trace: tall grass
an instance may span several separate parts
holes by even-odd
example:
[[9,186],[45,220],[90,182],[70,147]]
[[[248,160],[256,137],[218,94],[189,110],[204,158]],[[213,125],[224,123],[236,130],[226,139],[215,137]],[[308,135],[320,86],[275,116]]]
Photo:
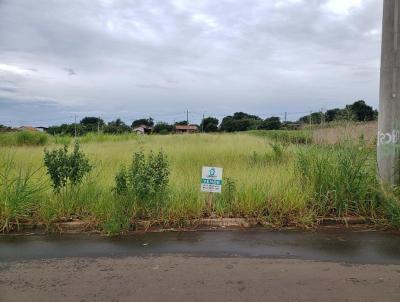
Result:
[[[42,146],[52,144],[58,144],[62,145],[69,144],[75,139],[73,137],[65,135],[50,135],[46,133],[42,132],[28,131],[17,131],[15,132],[0,132],[0,146]],[[113,142],[117,142],[133,140],[139,140],[142,138],[140,136],[134,133],[127,133],[116,135],[100,133],[89,133],[85,135],[77,138],[83,143],[94,143]]]
[[296,164],[296,172],[303,186],[304,190],[308,190],[311,195],[310,205],[320,215],[332,215],[337,216],[356,215],[375,216],[379,205],[377,194],[379,185],[376,176],[374,161],[374,153],[369,149],[362,145],[355,145],[349,142],[346,142],[339,145],[333,146],[314,146],[303,149],[298,152]]
[[49,140],[49,136],[46,134],[41,132],[25,131],[19,131],[17,132],[6,132],[0,133],[0,146],[41,146],[46,144]]
[[45,188],[45,183],[41,180],[40,169],[24,168],[16,166],[13,156],[3,154],[3,159],[0,168],[0,231],[4,232],[12,229],[14,223],[16,223],[18,228],[20,220],[31,220],[36,213],[43,195],[42,194]]
[[302,144],[308,144],[312,143],[312,132],[307,130],[255,130],[253,131],[249,131],[249,133],[262,137],[265,137],[269,139],[274,141],[283,143]]
[[[96,228],[109,233],[118,233],[144,217],[150,221],[170,225],[184,225],[190,219],[210,216],[225,217],[251,217],[278,225],[296,224],[304,226],[313,225],[316,216],[330,216],[362,215],[373,218],[388,219],[394,224],[400,215],[397,199],[384,194],[376,179],[375,153],[363,145],[350,143],[333,146],[280,143],[265,136],[242,134],[220,134],[206,135],[202,134],[169,136],[126,136],[123,140],[106,139],[99,141],[81,139],[81,146],[95,168],[82,184],[63,194],[53,194],[47,175],[41,178],[29,177],[27,192],[34,191],[25,198],[19,199],[27,210],[15,211],[21,214],[14,215],[2,205],[1,220],[3,225],[24,217],[32,217],[46,223],[73,217],[87,220]],[[162,194],[159,207],[152,207],[153,211],[148,211],[149,206],[145,200],[128,198],[114,193],[115,177],[122,166],[130,163],[134,152],[143,152],[146,156],[152,152],[162,151],[168,159],[170,173],[168,189]],[[14,163],[11,175],[17,175],[21,167],[21,179],[43,166],[43,146],[2,147],[2,152],[14,154]],[[214,194],[210,205],[210,194],[200,192],[201,166],[218,166],[224,168],[224,182],[222,194]],[[34,190],[41,180],[46,188],[39,192]],[[2,192],[0,204],[10,199]],[[0,164],[4,166],[8,161],[0,156]]]

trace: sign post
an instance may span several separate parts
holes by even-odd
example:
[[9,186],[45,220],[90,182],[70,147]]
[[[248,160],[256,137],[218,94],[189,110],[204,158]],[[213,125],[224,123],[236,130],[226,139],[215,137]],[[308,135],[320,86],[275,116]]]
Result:
[[207,192],[209,193],[208,200],[208,205],[210,213],[212,213],[212,201],[213,193],[221,193],[222,191],[222,178],[223,170],[222,168],[214,167],[204,167],[202,168],[201,191],[203,192]]

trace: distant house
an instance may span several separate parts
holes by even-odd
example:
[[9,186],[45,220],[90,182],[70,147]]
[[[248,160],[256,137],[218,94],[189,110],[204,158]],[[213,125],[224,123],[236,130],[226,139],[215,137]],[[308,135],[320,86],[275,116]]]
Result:
[[48,130],[48,127],[36,127],[34,128],[38,130],[36,131],[45,132]]
[[22,126],[17,129],[20,131],[28,131],[35,132],[40,131],[36,128],[31,126]]
[[132,131],[138,134],[148,134],[152,132],[153,129],[154,128],[146,125],[138,125],[140,126],[134,127]]
[[180,133],[197,133],[198,131],[198,126],[194,125],[176,125],[175,128],[175,132],[179,134]]

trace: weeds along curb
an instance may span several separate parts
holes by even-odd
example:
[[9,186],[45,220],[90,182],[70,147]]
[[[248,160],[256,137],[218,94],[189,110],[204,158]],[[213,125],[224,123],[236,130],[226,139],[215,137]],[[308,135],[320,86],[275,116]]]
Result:
[[323,225],[321,226],[332,225],[359,225],[368,224],[372,221],[369,221],[371,220],[364,217],[352,217],[336,218],[326,217],[324,218],[318,218],[317,221],[317,225]]
[[[244,218],[203,218],[199,219],[193,219],[189,221],[186,228],[178,229],[183,231],[188,230],[193,230],[205,228],[210,229],[219,228],[223,229],[228,228],[236,229],[237,228],[254,228],[258,226],[262,226],[266,227],[272,225],[261,222],[255,218],[248,219]],[[53,223],[48,226],[42,224],[20,223],[17,231],[17,224],[13,233],[17,233],[25,231],[45,233],[46,231],[64,233],[77,233],[98,232],[91,227],[90,223],[75,218],[74,220],[65,222],[59,222]],[[315,225],[324,226],[365,225],[371,223],[371,220],[364,217],[356,217],[336,218],[327,217],[323,218],[318,218]],[[132,224],[132,228],[137,231],[162,231],[172,230],[175,228],[166,228],[159,224],[152,224],[150,221],[144,220],[134,222]]]

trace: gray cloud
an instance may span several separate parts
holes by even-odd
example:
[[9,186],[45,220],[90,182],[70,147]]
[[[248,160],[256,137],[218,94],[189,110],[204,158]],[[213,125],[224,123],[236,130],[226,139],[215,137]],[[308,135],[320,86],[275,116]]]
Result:
[[74,69],[70,68],[64,68],[64,69],[68,74],[68,75],[72,76],[77,74]]
[[13,87],[1,86],[0,87],[0,91],[12,93],[17,92],[17,89]]
[[[91,112],[107,116],[120,114],[128,118],[152,115],[157,119],[172,120],[179,117],[188,108],[192,110],[194,119],[198,119],[203,112],[219,115],[229,114],[235,111],[246,111],[266,116],[287,111],[293,113],[343,105],[359,98],[377,106],[382,2],[374,0],[363,0],[360,5],[345,8],[352,1],[304,0],[251,0],[245,1],[227,0],[213,1],[165,0],[103,1],[3,0],[0,4],[0,80],[11,81],[13,86],[0,86],[0,98],[33,103],[37,100],[50,99],[61,107],[66,106],[84,115]],[[37,114],[43,119],[54,117],[49,111]]]

